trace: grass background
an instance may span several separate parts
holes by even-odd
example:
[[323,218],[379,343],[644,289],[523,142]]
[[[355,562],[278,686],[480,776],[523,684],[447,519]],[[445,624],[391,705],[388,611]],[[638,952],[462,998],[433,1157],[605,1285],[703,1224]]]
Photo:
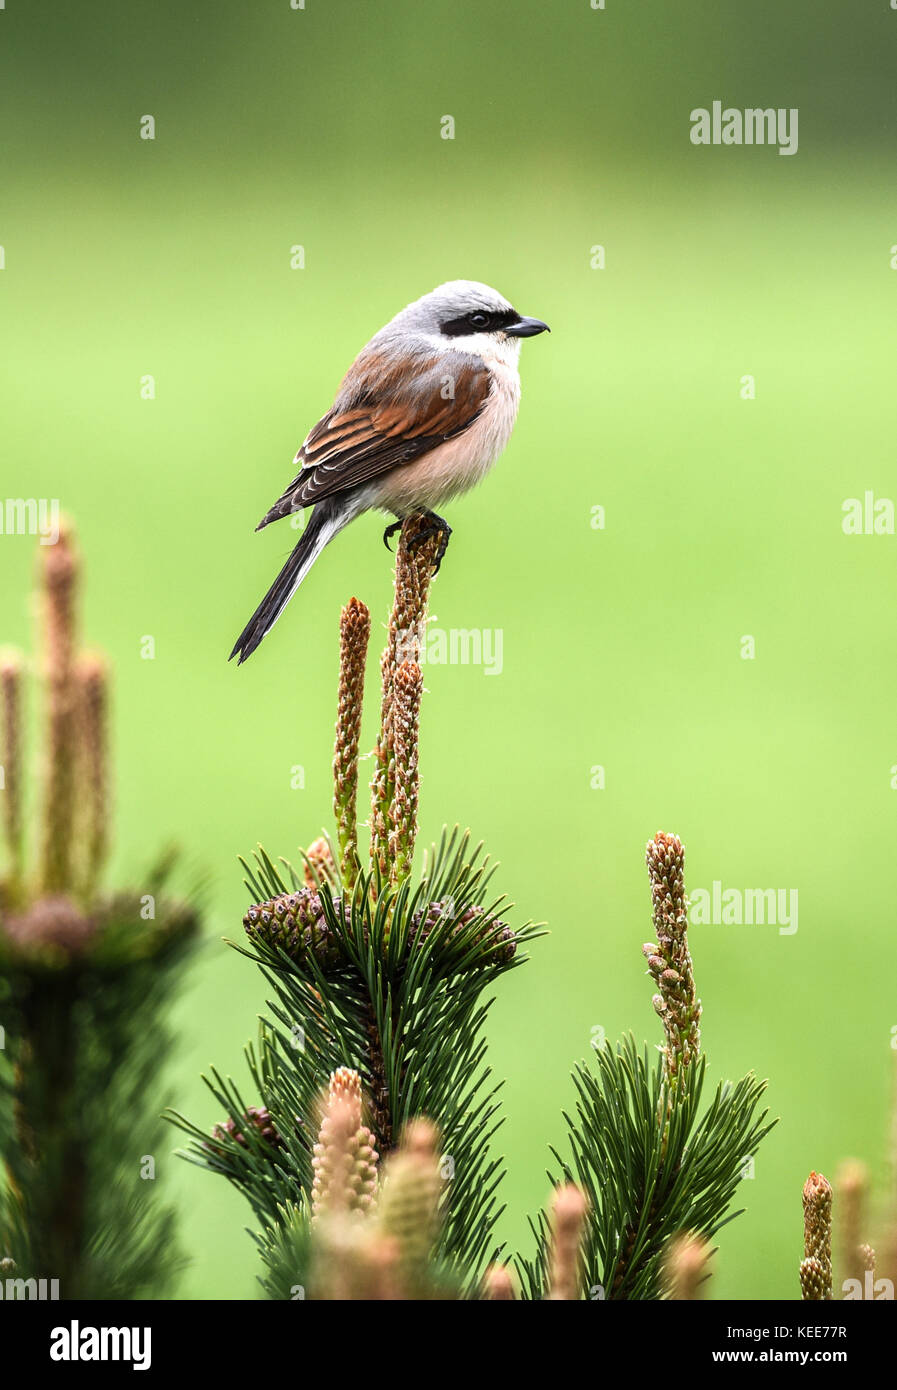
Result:
[[[243,670],[225,664],[233,640],[290,548],[292,532],[251,530],[290,475],[291,457],[360,345],[404,303],[449,277],[485,279],[554,331],[522,347],[522,415],[507,454],[481,491],[451,506],[454,539],[431,605],[441,627],[503,629],[504,669],[498,678],[470,666],[429,667],[423,719],[423,840],[458,820],[486,839],[521,915],[549,921],[532,963],[501,985],[491,1025],[491,1062],[505,1086],[506,1240],[526,1245],[526,1216],[544,1201],[549,1142],[561,1142],[571,1063],[588,1052],[592,1027],[658,1038],[639,946],[651,933],[643,842],[660,827],[684,837],[690,886],[798,888],[800,929],[701,927],[691,933],[713,1080],[754,1069],[770,1079],[769,1104],[782,1119],[741,1191],[749,1212],[722,1234],[716,1297],[794,1298],[801,1241],[800,1187],[809,1170],[864,1156],[883,1190],[894,1026],[892,851],[897,810],[893,582],[897,537],[842,534],[844,498],[894,495],[895,117],[896,12],[878,4],[689,1],[683,5],[479,0],[288,5],[9,3],[0,15],[0,320],[6,369],[0,382],[3,496],[57,497],[75,520],[88,562],[85,633],[114,659],[118,826],[113,876],[133,878],[158,844],[173,835],[211,878],[207,941],[174,1012],[182,1041],[168,1075],[177,1107],[210,1124],[217,1119],[197,1075],[212,1060],[244,1081],[241,1051],[265,1002],[260,980],[219,938],[239,935],[244,898],[235,856],[261,840],[272,854],[293,854],[328,822],[339,606],[354,592],[385,620],[391,579],[377,518],[363,518],[325,554],[274,634]],[[164,1152],[158,1178],[178,1200],[191,1261],[183,1297],[251,1298],[257,1268],[240,1199]],[[800,152],[691,146],[688,113],[717,99],[731,106],[799,107]],[[29,646],[33,539],[5,535],[0,543],[2,637]],[[139,139],[141,115],[155,116],[156,140]],[[306,269],[290,270],[290,246],[305,246]],[[606,246],[606,270],[590,269],[594,244]],[[606,767],[606,789],[590,789],[592,765]],[[290,790],[292,765],[305,766],[305,790]],[[442,115],[455,116],[456,139],[440,139]],[[143,375],[155,376],[156,399],[140,399]],[[756,400],[740,399],[746,373],[756,377]],[[605,531],[590,528],[593,506],[606,507]],[[756,640],[754,661],[739,657],[744,634]],[[155,637],[155,660],[140,659],[143,636]]]

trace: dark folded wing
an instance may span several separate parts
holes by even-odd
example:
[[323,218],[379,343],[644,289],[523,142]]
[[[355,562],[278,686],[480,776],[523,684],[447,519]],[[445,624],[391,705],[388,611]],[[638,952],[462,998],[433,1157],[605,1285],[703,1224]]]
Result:
[[412,460],[467,429],[482,411],[491,387],[491,372],[479,358],[462,354],[442,355],[419,361],[412,375],[405,364],[400,368],[374,353],[359,359],[340,390],[334,408],[314,426],[293,461],[301,466],[291,484],[261,521],[258,528],[335,494],[362,485],[396,466]]

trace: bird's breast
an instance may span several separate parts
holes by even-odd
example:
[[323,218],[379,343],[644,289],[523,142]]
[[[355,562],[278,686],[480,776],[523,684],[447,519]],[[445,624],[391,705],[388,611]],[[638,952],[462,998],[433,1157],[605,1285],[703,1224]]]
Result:
[[378,483],[375,504],[401,516],[413,510],[435,510],[439,505],[468,490],[480,482],[507,445],[515,423],[520,399],[519,373],[502,362],[490,363],[492,385],[483,408],[470,426],[463,433],[438,445],[416,460],[396,467]]

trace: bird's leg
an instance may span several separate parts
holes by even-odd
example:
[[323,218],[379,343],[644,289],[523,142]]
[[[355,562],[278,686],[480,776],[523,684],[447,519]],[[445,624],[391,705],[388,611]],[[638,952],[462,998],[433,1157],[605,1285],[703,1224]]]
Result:
[[400,531],[403,524],[402,520],[398,520],[385,528],[383,535],[383,540],[387,549],[390,550],[389,539],[399,531]]
[[447,550],[452,530],[447,521],[435,513],[429,511],[422,513],[422,525],[420,529],[408,543],[415,548],[438,533],[441,537],[434,559],[433,573],[438,573],[443,558]]

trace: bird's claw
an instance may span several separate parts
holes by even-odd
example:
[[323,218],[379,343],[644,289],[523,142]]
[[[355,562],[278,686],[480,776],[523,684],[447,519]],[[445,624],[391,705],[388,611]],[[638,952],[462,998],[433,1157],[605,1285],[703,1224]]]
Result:
[[[452,530],[446,520],[434,513],[423,513],[421,527],[408,541],[408,546],[415,549],[438,533],[442,537],[433,560],[433,574],[438,572],[447,549]],[[389,539],[403,528],[404,520],[397,520],[384,529],[383,538],[386,548],[391,551]]]
[[385,528],[383,535],[383,542],[387,549],[392,553],[389,543],[390,538],[400,530],[403,524],[402,520],[398,520]]
[[438,534],[441,538],[433,560],[433,574],[438,573],[443,559],[448,547],[452,529],[444,518],[434,513],[425,513],[422,528],[410,542],[415,548]]

